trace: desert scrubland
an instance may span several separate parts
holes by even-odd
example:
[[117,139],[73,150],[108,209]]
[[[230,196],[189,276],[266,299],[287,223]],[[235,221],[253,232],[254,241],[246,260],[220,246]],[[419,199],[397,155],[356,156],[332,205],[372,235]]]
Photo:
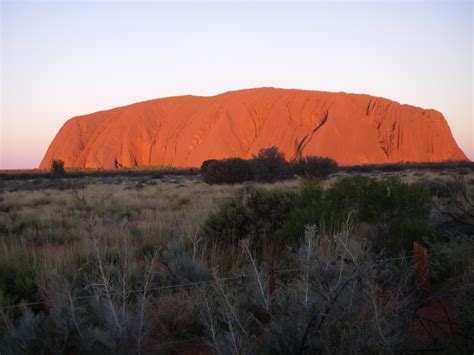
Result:
[[[90,175],[86,177],[38,176],[0,177],[0,353],[196,353],[277,353],[394,352],[432,349],[460,353],[473,351],[474,171],[471,164],[455,168],[405,169],[394,171],[340,169],[324,179],[297,177],[271,183],[206,184],[199,173],[182,175],[170,173]],[[414,240],[427,250],[429,290],[421,283],[413,250]]]

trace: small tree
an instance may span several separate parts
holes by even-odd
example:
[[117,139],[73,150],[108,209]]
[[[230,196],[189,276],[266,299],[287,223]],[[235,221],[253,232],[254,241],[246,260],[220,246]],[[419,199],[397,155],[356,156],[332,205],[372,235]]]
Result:
[[260,181],[272,182],[282,178],[288,175],[287,163],[285,159],[284,153],[280,152],[277,147],[273,146],[268,148],[262,148],[256,156],[253,156],[252,163],[255,178]]
[[211,159],[203,161],[202,166],[201,164],[200,170],[202,174],[206,174],[210,165],[214,163],[219,162],[218,160],[214,159]]
[[55,175],[63,175],[65,172],[64,166],[64,162],[61,160],[53,160],[51,166],[51,172]]

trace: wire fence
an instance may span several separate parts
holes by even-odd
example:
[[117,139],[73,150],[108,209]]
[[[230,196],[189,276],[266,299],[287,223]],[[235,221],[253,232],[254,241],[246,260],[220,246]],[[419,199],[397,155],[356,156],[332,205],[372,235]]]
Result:
[[[127,292],[128,294],[139,293],[146,293],[156,291],[168,290],[172,289],[187,288],[203,285],[210,284],[217,282],[223,282],[234,281],[234,283],[240,281],[245,278],[254,277],[255,273],[250,274],[243,274],[230,277],[215,279],[193,282],[179,284],[173,285],[167,285],[155,287],[144,289],[128,290]],[[40,301],[36,302],[31,302],[27,303],[23,302],[18,304],[8,306],[0,307],[0,309],[5,310],[15,308],[20,308],[28,306],[32,306],[36,305],[47,304],[47,301]],[[277,274],[289,273],[299,271],[304,271],[300,268],[295,268],[293,269],[280,269],[274,270],[274,273]],[[97,295],[86,295],[82,296],[77,296],[73,298],[76,300],[93,298]],[[123,293],[115,292],[110,295],[120,295]]]
[[[193,282],[184,283],[172,285],[166,285],[144,289],[131,290],[127,291],[128,294],[137,293],[146,293],[150,292],[186,288],[190,288],[198,286],[208,285],[217,282],[224,282],[234,284],[241,281],[246,278],[257,276],[254,272],[249,274],[243,274],[229,277]],[[157,349],[167,349],[181,346],[196,344],[206,346],[206,338],[202,337],[196,337],[188,339],[166,342],[161,344],[157,344]],[[425,305],[434,300],[438,300],[452,296],[453,292],[457,292],[461,288],[450,288],[449,290],[443,293],[440,292],[432,295],[426,299],[420,302],[420,306]],[[20,308],[39,305],[44,305],[48,303],[46,300],[43,301],[23,303],[13,305],[0,307],[2,311],[16,308]],[[293,268],[289,269],[272,269],[272,273],[275,275],[279,275],[304,271],[306,269],[300,268]],[[400,260],[401,261],[415,259],[414,255],[409,256],[397,257],[391,258],[377,259],[376,262],[388,262]],[[449,254],[458,253],[455,251],[445,251],[427,253],[428,256],[443,254]],[[83,299],[88,299],[97,297],[97,295],[74,296],[74,300]],[[474,247],[462,249],[464,252],[474,250]],[[122,293],[115,292],[111,295],[119,295]]]
[[[142,289],[128,290],[127,294],[140,293],[176,289],[183,288],[187,288],[219,282],[227,282],[231,281],[238,282],[245,278],[256,277],[256,273],[251,273],[249,274],[242,274],[234,276],[216,279],[205,280],[201,281],[177,284],[173,285],[166,285]],[[46,301],[41,301],[25,303],[25,302],[13,305],[0,307],[0,309],[5,310],[15,308],[45,304],[49,303]],[[409,256],[397,257],[391,258],[375,259],[376,262],[404,261],[414,259],[414,254]],[[275,275],[303,271],[306,269],[300,268],[292,268],[290,269],[274,269],[273,271]],[[453,251],[449,251],[442,251],[427,253],[428,256],[444,254],[454,254],[459,252]],[[93,298],[97,295],[86,295],[74,297],[75,300]],[[474,250],[474,246],[470,248],[464,248],[463,252]],[[123,293],[115,292],[111,295],[120,295]]]

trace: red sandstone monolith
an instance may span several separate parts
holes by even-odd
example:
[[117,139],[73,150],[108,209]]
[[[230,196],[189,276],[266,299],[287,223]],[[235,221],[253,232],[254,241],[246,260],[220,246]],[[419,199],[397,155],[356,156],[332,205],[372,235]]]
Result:
[[259,88],[229,92],[210,97],[186,96],[164,98],[136,103],[131,105],[72,118],[65,123],[52,142],[40,165],[40,169],[49,169],[53,160],[64,160],[66,168],[103,168],[107,169],[137,167],[199,167],[204,160],[231,157],[252,158],[261,148],[276,146],[283,152],[288,160],[310,155],[327,156],[333,158],[341,165],[374,164],[409,162],[437,162],[453,160],[462,161],[468,160],[456,143],[442,114],[436,110],[404,105],[382,98],[367,95],[267,88]]

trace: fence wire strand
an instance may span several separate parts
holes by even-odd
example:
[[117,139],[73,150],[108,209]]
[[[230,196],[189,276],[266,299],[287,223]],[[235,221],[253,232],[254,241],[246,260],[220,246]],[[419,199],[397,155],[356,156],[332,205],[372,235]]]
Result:
[[[146,289],[140,289],[128,291],[129,294],[134,293],[150,292],[183,288],[187,288],[204,285],[211,284],[219,281],[224,282],[230,282],[234,284],[242,280],[242,279],[255,276],[255,272],[250,274],[243,274],[224,278],[192,282],[173,285],[169,285],[154,287]],[[196,337],[183,340],[173,341],[157,345],[157,349],[163,349],[191,343],[200,342],[205,345],[205,337]],[[47,304],[47,301],[39,301],[37,302],[21,303],[15,305],[0,307],[2,311],[16,308],[39,305]],[[429,296],[429,301],[444,298],[461,289],[459,288],[453,288],[442,294]],[[293,268],[291,269],[279,269],[273,270],[275,275],[282,274],[286,274],[305,270],[301,268]],[[409,260],[414,258],[416,256],[408,256],[402,257],[381,259],[375,260],[378,262],[383,262],[401,260]],[[439,251],[426,254],[428,255],[451,254],[457,252],[451,251]],[[75,300],[82,299],[87,299],[97,297],[97,295],[89,295],[83,296],[74,297]],[[462,251],[470,250],[474,250],[474,246],[473,248],[466,248]],[[428,300],[426,300],[419,305],[426,304]],[[117,292],[112,294],[115,295],[120,294]]]
[[[200,285],[210,284],[219,281],[225,282],[232,281],[234,283],[244,278],[255,276],[255,273],[250,273],[223,278],[192,282],[173,285],[169,285],[154,287],[146,289],[137,289],[128,291],[129,294],[166,290],[169,289],[188,288]],[[28,306],[46,304],[48,301],[37,301],[39,302],[21,303],[14,305],[0,307],[3,310]],[[406,256],[402,257],[396,257],[392,258],[376,259],[377,262],[382,262],[413,259],[416,256]],[[290,273],[305,270],[301,268],[293,268],[291,269],[275,269],[273,273],[278,274]],[[454,254],[454,251],[439,251],[426,254],[429,256],[443,254]],[[96,297],[95,295],[88,295],[86,296],[82,296],[74,297],[74,299],[86,299]],[[474,250],[474,247],[470,248],[464,248],[463,251],[467,251]],[[117,292],[111,294],[115,295],[122,293]]]

